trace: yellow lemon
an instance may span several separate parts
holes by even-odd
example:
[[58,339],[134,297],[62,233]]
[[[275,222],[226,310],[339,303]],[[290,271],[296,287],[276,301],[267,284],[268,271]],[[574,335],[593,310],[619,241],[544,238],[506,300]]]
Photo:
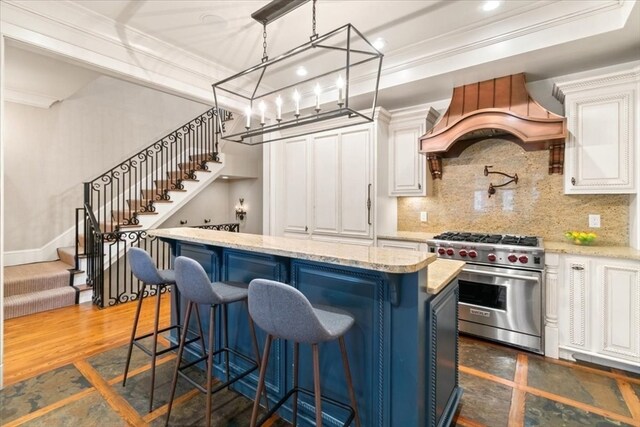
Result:
[[575,239],[574,242],[575,244],[580,245],[583,243],[578,239]]

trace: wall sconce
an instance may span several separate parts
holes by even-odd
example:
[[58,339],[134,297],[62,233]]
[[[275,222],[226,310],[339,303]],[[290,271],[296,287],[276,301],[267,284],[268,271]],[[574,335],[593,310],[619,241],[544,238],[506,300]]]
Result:
[[244,220],[247,213],[243,205],[244,201],[244,198],[239,198],[239,201],[240,205],[235,207],[236,219],[243,220]]

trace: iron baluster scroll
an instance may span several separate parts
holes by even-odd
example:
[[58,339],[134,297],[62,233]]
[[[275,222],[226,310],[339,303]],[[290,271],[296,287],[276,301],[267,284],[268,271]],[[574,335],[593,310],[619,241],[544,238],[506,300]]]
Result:
[[219,162],[219,138],[227,123],[233,119],[232,112],[211,108],[135,154],[91,181],[84,183],[84,207],[76,216],[76,259],[84,255],[87,260],[87,284],[94,289],[93,302],[100,307],[116,304],[134,299],[138,291],[139,284],[130,271],[126,258],[126,252],[130,246],[138,246],[150,252],[160,268],[169,268],[170,257],[167,245],[147,235],[147,230],[141,230],[139,216],[153,214],[158,203],[165,203],[171,200],[171,191],[182,191],[184,181],[196,178],[195,171],[207,170],[207,162]]
[[505,173],[496,171],[489,171],[489,168],[491,168],[494,166],[488,166],[484,165],[484,175],[487,176],[490,174],[496,174],[504,176],[511,179],[503,184],[495,185],[491,183],[489,184],[488,193],[490,198],[497,191],[494,189],[498,188],[503,187],[513,182],[513,183],[518,184],[518,176],[516,172],[514,175],[509,175]]

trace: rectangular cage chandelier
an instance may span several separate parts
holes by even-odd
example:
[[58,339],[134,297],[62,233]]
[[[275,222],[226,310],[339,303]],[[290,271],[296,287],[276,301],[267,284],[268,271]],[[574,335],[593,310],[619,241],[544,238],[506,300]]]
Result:
[[352,24],[347,24],[324,35],[316,35],[316,0],[313,0],[313,26],[310,41],[272,59],[268,58],[266,50],[267,24],[310,0],[275,0],[252,14],[252,18],[263,24],[264,49],[262,63],[213,84],[214,103],[217,110],[222,109],[221,102],[226,105],[225,110],[235,109],[237,119],[220,127],[221,137],[226,140],[252,145],[305,135],[320,131],[373,122],[383,56]]

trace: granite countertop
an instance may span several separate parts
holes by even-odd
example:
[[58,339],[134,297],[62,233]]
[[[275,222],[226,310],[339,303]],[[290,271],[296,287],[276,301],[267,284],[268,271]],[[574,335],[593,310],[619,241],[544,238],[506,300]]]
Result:
[[556,241],[544,241],[545,252],[551,253],[572,254],[590,256],[609,257],[634,260],[640,260],[640,250],[634,249],[630,247],[618,246],[598,246],[597,244],[592,246],[575,245],[564,241],[560,242]]
[[396,231],[395,233],[383,234],[378,235],[378,239],[400,240],[423,243],[433,238],[437,233],[416,232],[404,231]]
[[360,268],[391,273],[412,273],[420,270],[437,259],[437,255],[424,252],[385,248],[370,247],[272,236],[209,230],[185,227],[149,230],[149,235],[170,239],[212,245],[261,253]]
[[428,266],[427,292],[431,294],[437,294],[458,275],[465,265],[466,263],[462,261],[443,259],[438,259]]

